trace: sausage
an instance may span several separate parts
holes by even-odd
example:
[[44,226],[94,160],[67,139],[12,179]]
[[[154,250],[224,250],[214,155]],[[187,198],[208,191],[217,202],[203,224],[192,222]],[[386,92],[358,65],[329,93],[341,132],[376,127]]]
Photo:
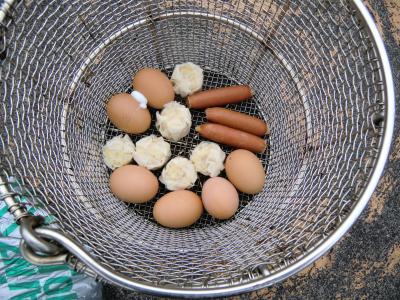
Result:
[[243,101],[248,99],[252,97],[251,88],[247,85],[239,85],[237,86],[233,86],[227,87],[208,90],[195,93],[187,97],[187,107],[195,109],[202,109],[210,107],[219,106],[223,106],[227,104],[235,103]]
[[268,133],[268,128],[265,122],[255,117],[242,113],[223,108],[217,107],[212,108],[207,108],[205,111],[206,116],[208,121],[224,125],[233,128],[247,132],[258,136],[262,136]]
[[235,148],[244,149],[257,153],[261,153],[265,151],[266,147],[266,143],[264,139],[249,133],[228,127],[223,125],[210,123],[205,123],[198,126],[194,129],[203,137],[213,141],[235,147]]

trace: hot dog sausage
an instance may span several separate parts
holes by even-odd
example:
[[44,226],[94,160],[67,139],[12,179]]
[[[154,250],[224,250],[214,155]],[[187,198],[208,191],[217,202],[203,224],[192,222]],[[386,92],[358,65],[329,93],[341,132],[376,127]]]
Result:
[[254,152],[259,153],[264,152],[266,148],[266,144],[265,140],[257,136],[250,134],[246,132],[235,129],[225,126],[217,124],[210,123],[206,123],[195,127],[196,131],[203,137],[216,142],[232,146],[236,148],[245,149]]
[[198,92],[192,95],[188,96],[187,101],[187,107],[195,109],[202,109],[210,107],[219,106],[223,106],[227,104],[235,103],[246,100],[252,97],[252,93],[250,87],[246,85],[240,85],[236,86],[233,86],[221,88]]
[[233,128],[247,132],[255,135],[262,136],[266,134],[268,130],[266,123],[259,119],[255,117],[242,113],[223,108],[217,107],[212,108],[207,108],[205,111],[206,116],[208,121],[224,125]]

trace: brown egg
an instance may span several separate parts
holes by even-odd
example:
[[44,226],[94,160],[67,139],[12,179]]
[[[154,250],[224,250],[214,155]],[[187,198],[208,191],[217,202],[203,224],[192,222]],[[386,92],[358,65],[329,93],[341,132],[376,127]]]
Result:
[[173,228],[181,228],[189,226],[193,224],[201,217],[203,210],[202,202],[199,196],[192,192],[187,190],[178,190],[167,194],[160,198],[155,204],[153,210],[153,215],[156,221],[163,226]]
[[120,93],[122,94],[117,94],[111,97],[107,104],[107,114],[112,124],[113,124],[119,129],[127,133],[131,133],[136,134],[145,132],[150,126],[151,122],[151,118],[149,110],[140,107],[138,102],[134,99],[132,95],[125,93]]
[[265,172],[263,167],[260,161],[255,154],[247,150],[241,149],[233,151],[229,154],[226,160],[225,165],[226,173],[228,178],[235,187],[240,191],[249,194],[255,194],[261,192],[263,188],[265,181]]
[[141,93],[147,98],[149,106],[158,109],[162,109],[165,104],[171,101],[173,101],[175,96],[172,83],[171,82],[166,75],[159,70],[149,68],[145,68],[137,72],[135,76],[134,76],[132,84],[133,88]]
[[202,200],[204,207],[209,214],[214,217],[218,219],[228,219],[234,215],[238,208],[239,204],[239,197],[237,192],[234,186],[227,179],[220,177],[214,177],[209,179],[203,184],[202,193]]
[[158,193],[159,184],[155,175],[144,167],[133,165],[125,165],[115,170],[111,175],[109,181],[109,185],[112,193],[120,200],[131,203],[143,203],[152,199]]

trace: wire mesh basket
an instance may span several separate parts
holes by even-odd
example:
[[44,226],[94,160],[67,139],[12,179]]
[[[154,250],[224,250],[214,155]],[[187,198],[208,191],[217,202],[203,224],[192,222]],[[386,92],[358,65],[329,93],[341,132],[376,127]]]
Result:
[[[376,185],[387,158],[393,129],[394,101],[391,72],[383,44],[371,17],[360,0],[262,0],[209,1],[205,0],[131,1],[126,0],[16,1],[3,1],[1,12],[1,87],[0,172],[3,197],[26,230],[48,247],[41,247],[30,240],[21,245],[26,258],[42,264],[46,252],[50,259],[46,263],[65,261],[93,275],[124,287],[167,295],[198,297],[234,294],[270,285],[295,273],[319,257],[346,232],[364,208]],[[107,139],[122,133],[108,122],[105,107],[107,101],[113,94],[129,90],[132,76],[143,67],[157,67],[169,75],[176,64],[189,61],[205,69],[203,89],[248,83],[254,91],[253,99],[230,108],[263,118],[269,125],[268,150],[259,156],[267,172],[264,191],[255,196],[241,194],[239,211],[230,221],[220,222],[206,214],[192,227],[179,230],[166,229],[156,224],[151,213],[153,203],[134,205],[121,202],[112,195],[108,187],[109,172],[103,162],[101,149]],[[6,185],[9,175],[17,178],[33,205],[44,204],[49,213],[57,216],[59,231],[25,224],[29,218],[15,202],[13,191]],[[193,128],[205,121],[204,111],[192,110],[193,125],[189,135],[179,142],[171,142],[172,154],[185,156],[202,140]],[[199,192],[204,178],[192,190]],[[149,133],[158,133],[152,123]],[[59,250],[61,244],[71,255]],[[131,135],[134,142],[142,136]],[[157,198],[166,193],[162,188]],[[225,147],[227,154],[233,149]]]

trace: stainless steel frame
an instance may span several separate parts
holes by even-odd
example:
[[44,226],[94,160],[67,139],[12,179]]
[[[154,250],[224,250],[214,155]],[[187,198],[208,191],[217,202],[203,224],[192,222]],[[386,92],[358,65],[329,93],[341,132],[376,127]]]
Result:
[[[113,258],[101,257],[97,252],[89,254],[78,241],[82,235],[93,235],[101,233],[85,232],[85,228],[72,232],[73,223],[66,226],[60,224],[61,230],[38,227],[38,219],[27,216],[23,209],[14,198],[14,194],[7,184],[7,176],[12,175],[22,178],[28,173],[20,166],[10,167],[10,162],[17,160],[6,156],[8,147],[14,142],[10,137],[16,138],[15,144],[19,143],[19,137],[13,134],[14,127],[4,121],[4,131],[0,135],[0,144],[4,149],[0,150],[0,156],[4,150],[4,158],[0,160],[0,193],[17,219],[22,224],[21,229],[25,240],[21,245],[21,252],[27,260],[37,264],[49,264],[68,263],[72,266],[91,275],[123,287],[149,293],[155,293],[160,295],[189,297],[193,298],[225,296],[250,291],[271,285],[284,279],[300,271],[320,257],[338,241],[350,228],[367,204],[384,169],[385,163],[388,156],[394,127],[394,98],[393,81],[389,61],[381,38],[372,18],[361,0],[349,1],[363,25],[359,30],[368,34],[364,37],[369,40],[373,48],[370,55],[376,54],[376,58],[371,59],[378,64],[377,71],[378,81],[382,88],[377,97],[381,97],[381,119],[374,114],[367,116],[374,119],[371,123],[376,125],[379,137],[379,146],[370,151],[379,151],[373,159],[372,170],[365,178],[359,194],[352,197],[344,192],[340,201],[350,201],[356,197],[346,210],[335,219],[337,224],[324,230],[317,240],[305,244],[301,254],[296,254],[287,259],[283,259],[279,267],[268,268],[269,263],[261,263],[256,267],[252,266],[243,278],[239,278],[232,272],[232,279],[210,284],[206,283],[198,285],[194,279],[191,285],[180,284],[172,278],[165,284],[142,281],[128,275],[128,271],[120,268]],[[226,30],[228,36],[236,29],[241,39],[239,42],[249,43],[248,36],[264,47],[276,51],[279,45],[274,43],[272,33],[276,33],[288,7],[285,1],[270,1],[272,6],[277,3],[283,5],[272,15],[273,19],[265,32],[255,30],[245,17],[240,21],[225,16],[223,12],[219,14],[192,10],[186,7],[178,12],[168,12],[157,14],[158,8],[150,5],[152,11],[146,17],[118,30],[106,39],[100,41],[99,46],[94,47],[86,59],[82,60],[79,68],[72,73],[71,83],[64,94],[66,101],[60,103],[62,110],[58,116],[61,121],[60,129],[62,158],[65,174],[64,178],[77,196],[76,201],[82,201],[83,205],[79,209],[86,206],[88,215],[99,213],[87,198],[84,188],[74,171],[75,166],[73,156],[78,152],[73,152],[69,134],[71,134],[70,113],[75,109],[74,102],[79,95],[82,82],[90,87],[90,83],[85,81],[90,76],[90,70],[96,66],[96,60],[101,60],[107,50],[111,46],[133,28],[146,24],[156,32],[158,20],[178,22],[180,18],[197,18],[200,24],[219,26],[229,25]],[[309,113],[309,101],[306,91],[313,88],[307,86],[296,65],[296,61],[290,61],[281,53],[276,53],[277,63],[286,69],[289,78],[293,80],[299,103],[305,108],[305,113],[302,117],[305,126],[299,125],[305,137],[309,139],[312,133],[312,117]],[[302,184],[309,163],[308,159],[303,159],[293,178],[293,186],[297,187]],[[224,77],[218,77],[220,71],[210,66],[210,74],[206,85],[226,85],[229,80]],[[256,99],[256,106],[240,106],[236,108],[265,118],[265,106],[259,104],[260,99]],[[0,23],[7,29],[6,15],[15,3],[9,0],[3,3],[0,13]],[[220,224],[209,218],[204,218],[196,228],[187,229],[196,232],[213,225],[216,229]],[[249,71],[249,74],[232,78],[238,81],[251,81],[256,75]],[[52,209],[53,202],[44,200],[51,213],[55,213],[60,219],[63,209]],[[146,215],[148,208],[139,207],[128,211],[140,214],[145,218],[152,219]],[[107,131],[102,132],[102,140],[117,133],[116,129],[109,127]],[[241,208],[243,212],[247,204],[260,199],[265,196],[262,194],[257,200],[248,199],[243,196]],[[1,96],[5,113],[9,112],[8,97]],[[319,5],[323,6],[327,3],[333,5],[345,5],[346,1],[335,3],[328,1],[317,1]],[[154,55],[158,57],[168,57],[158,45]],[[268,153],[261,157],[268,171],[269,157]],[[36,196],[61,197],[58,193],[43,194],[39,192]],[[272,206],[268,208],[275,213],[285,209],[285,205],[278,208]],[[163,45],[164,41],[155,36],[152,43]],[[19,59],[30,59],[21,52],[21,57],[12,62],[16,64],[20,63]],[[5,47],[10,47],[6,32],[3,36]],[[162,65],[168,73],[171,67],[168,62]],[[287,197],[289,199],[298,196],[293,190]],[[324,207],[321,213],[328,213],[330,206],[324,206],[319,202]],[[45,182],[38,190],[44,185],[50,191],[58,187],[47,187]],[[182,145],[176,145],[178,150],[187,149]],[[27,180],[24,184],[31,188],[31,181]],[[265,39],[264,34],[272,31],[270,36]],[[2,81],[8,78],[4,74],[2,69]],[[284,226],[290,226],[297,220],[289,218],[293,222]],[[354,50],[339,49],[344,53]],[[7,90],[3,90],[4,94],[13,95]],[[55,10],[54,14],[58,13],[62,15],[64,12]],[[25,155],[18,150],[15,155]],[[261,22],[259,14],[255,21]],[[180,263],[191,263],[183,259]],[[157,265],[161,261],[154,261],[153,265]],[[14,27],[14,33],[18,32],[18,28]],[[74,205],[67,201],[66,206]],[[209,2],[209,8],[215,2]],[[360,159],[360,168],[362,168],[362,159]],[[246,264],[237,258],[240,264]],[[40,77],[33,80],[40,82]],[[185,4],[178,1],[176,5]],[[274,141],[271,136],[272,148]],[[190,142],[196,142],[194,137]],[[235,9],[242,9],[238,5]],[[242,13],[247,14],[244,8]],[[364,99],[357,98],[358,102]],[[340,32],[344,37],[346,33]],[[203,121],[200,116],[198,121]],[[48,256],[42,255],[49,252]],[[285,253],[280,254],[285,258]],[[82,219],[82,225],[86,220]],[[58,245],[62,245],[62,251]],[[193,248],[194,254],[197,248]],[[52,241],[48,242],[42,238]]]

